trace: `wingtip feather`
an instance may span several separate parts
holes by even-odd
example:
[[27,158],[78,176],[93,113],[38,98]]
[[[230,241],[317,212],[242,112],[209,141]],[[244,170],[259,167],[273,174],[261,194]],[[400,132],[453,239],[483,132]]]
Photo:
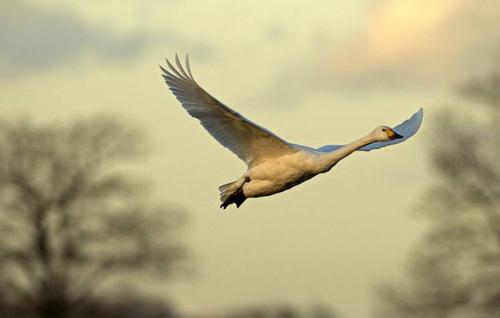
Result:
[[183,77],[176,68],[172,65],[168,59],[166,59],[166,62],[168,66],[171,70],[174,74],[175,73],[178,78],[178,79],[182,79]]
[[175,62],[178,68],[178,69],[182,74],[184,79],[189,79],[189,77],[186,73],[183,67],[177,54],[175,56]]
[[160,64],[159,66],[163,73],[170,77],[174,79],[181,80],[189,80],[196,83],[190,67],[189,58],[188,54],[186,54],[185,61],[185,66],[183,66],[181,62],[177,53],[176,53],[174,58],[176,67],[166,58],[165,60],[167,65],[170,70],[168,70]]
[[192,74],[190,67],[189,58],[188,54],[186,54],[185,62],[186,66],[186,69],[189,75],[190,79],[194,82],[195,82],[195,80]]

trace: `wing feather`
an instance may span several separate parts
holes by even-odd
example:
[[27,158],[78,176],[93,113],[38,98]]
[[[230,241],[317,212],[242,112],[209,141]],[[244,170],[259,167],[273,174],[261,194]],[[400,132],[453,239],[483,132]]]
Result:
[[298,151],[287,142],[268,130],[254,123],[222,103],[208,93],[195,81],[190,68],[189,59],[186,55],[185,70],[176,54],[175,58],[176,68],[166,59],[168,70],[160,66],[166,83],[175,96],[190,115],[198,119],[202,125],[219,143],[233,152],[249,166],[255,165],[267,158],[280,156]]

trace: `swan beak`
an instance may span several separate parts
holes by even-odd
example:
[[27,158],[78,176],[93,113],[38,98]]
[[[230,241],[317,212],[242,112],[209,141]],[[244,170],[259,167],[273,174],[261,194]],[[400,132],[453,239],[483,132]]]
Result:
[[388,136],[390,140],[392,140],[404,138],[403,136],[395,132],[395,131],[391,129],[388,133]]

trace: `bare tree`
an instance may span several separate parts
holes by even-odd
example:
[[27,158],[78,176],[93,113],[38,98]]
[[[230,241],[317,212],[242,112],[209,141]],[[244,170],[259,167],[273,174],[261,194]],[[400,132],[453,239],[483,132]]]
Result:
[[439,181],[427,192],[422,201],[421,210],[430,222],[429,228],[422,242],[418,245],[410,262],[407,279],[401,284],[385,284],[376,290],[380,300],[380,317],[426,317],[430,318],[463,317],[500,317],[500,124],[500,66],[487,76],[465,84],[459,91],[475,102],[479,102],[482,116],[464,115],[449,109],[434,120],[434,139],[430,147],[429,155]]
[[146,184],[134,181],[127,172],[126,161],[140,156],[143,150],[144,139],[139,131],[110,118],[96,117],[64,125],[40,125],[28,120],[13,122],[2,122],[0,126],[0,302],[31,312],[42,318],[65,318],[92,300],[97,288],[114,277],[136,274],[169,279],[186,265],[186,248],[178,241],[176,233],[184,223],[184,213],[149,199],[144,190]]

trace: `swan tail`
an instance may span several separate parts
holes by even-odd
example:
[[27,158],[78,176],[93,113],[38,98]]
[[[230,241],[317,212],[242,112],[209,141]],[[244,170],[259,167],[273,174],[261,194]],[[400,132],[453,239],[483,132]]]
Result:
[[224,209],[229,205],[234,203],[238,207],[247,199],[243,191],[243,185],[247,179],[239,180],[222,185],[219,187],[221,204],[220,207]]

